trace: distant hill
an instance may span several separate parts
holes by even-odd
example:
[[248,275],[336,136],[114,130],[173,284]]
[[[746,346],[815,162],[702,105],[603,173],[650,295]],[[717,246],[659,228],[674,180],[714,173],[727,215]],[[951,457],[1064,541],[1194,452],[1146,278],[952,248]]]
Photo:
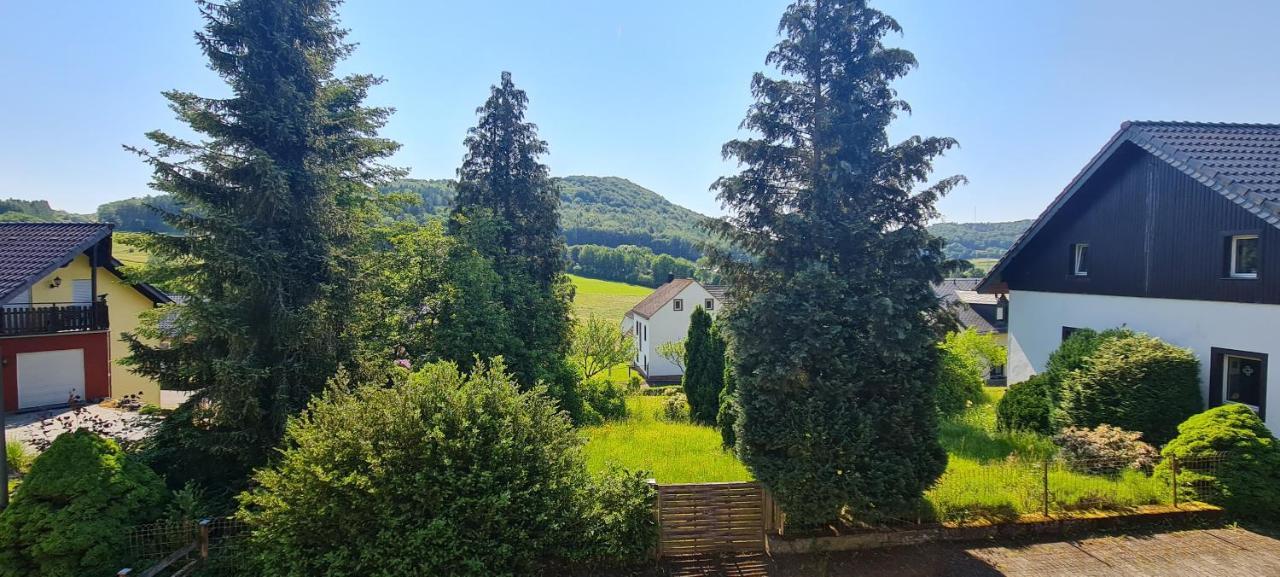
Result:
[[0,200],[0,222],[88,222],[93,220],[91,215],[81,215],[54,209],[49,205],[48,201],[30,201],[14,199]]
[[944,250],[948,257],[953,259],[1000,258],[1034,221],[1030,219],[1008,222],[982,223],[937,223],[929,226],[929,232],[948,241]]

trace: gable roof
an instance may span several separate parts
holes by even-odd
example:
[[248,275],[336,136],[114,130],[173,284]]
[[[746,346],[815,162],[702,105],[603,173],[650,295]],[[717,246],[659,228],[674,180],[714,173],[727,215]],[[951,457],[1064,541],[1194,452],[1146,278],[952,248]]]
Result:
[[683,290],[695,282],[693,279],[676,279],[662,285],[631,309],[628,314],[638,315],[648,319],[658,311]]
[[[5,302],[100,242],[106,242],[103,256],[109,256],[112,225],[100,223],[0,223],[0,303]],[[146,284],[135,284],[135,288],[156,302],[168,302],[161,292]],[[115,274],[122,277],[119,272],[120,262],[111,257],[104,265]]]
[[1120,129],[1074,178],[986,275],[977,290],[984,293],[1007,292],[1001,275],[1007,265],[1110,157],[1125,144],[1135,145],[1158,158],[1275,227],[1280,228],[1280,124],[1241,124],[1161,121],[1123,122]]
[[973,291],[982,279],[974,278],[946,278],[940,283],[933,285],[933,289],[944,307],[955,312],[960,323],[965,328],[973,328],[979,333],[995,333],[1006,332],[1007,329],[999,327],[990,319],[978,312],[971,304],[995,306],[997,297],[985,295],[979,295]]

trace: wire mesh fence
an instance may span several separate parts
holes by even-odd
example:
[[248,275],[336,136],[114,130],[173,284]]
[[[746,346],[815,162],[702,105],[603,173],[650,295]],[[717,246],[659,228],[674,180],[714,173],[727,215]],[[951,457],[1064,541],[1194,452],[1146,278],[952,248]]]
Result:
[[247,533],[244,524],[233,518],[224,517],[193,521],[162,521],[132,528],[125,537],[133,567],[122,569],[118,575],[156,577],[178,577],[192,574],[199,569],[213,564],[222,567],[233,566],[236,558],[232,551]]

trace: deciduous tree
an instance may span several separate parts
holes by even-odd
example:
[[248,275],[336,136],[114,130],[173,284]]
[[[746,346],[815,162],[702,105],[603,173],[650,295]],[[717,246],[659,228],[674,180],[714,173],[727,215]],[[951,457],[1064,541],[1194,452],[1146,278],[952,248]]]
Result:
[[592,314],[584,322],[580,322],[575,328],[572,352],[572,359],[581,371],[584,380],[588,380],[596,375],[617,365],[628,362],[635,356],[636,345],[634,337],[630,334],[624,334],[616,323]]
[[730,214],[710,226],[751,258],[734,259],[720,251],[715,257],[720,271],[728,277],[734,304],[727,317],[733,343],[741,425],[737,448],[754,475],[773,491],[791,522],[804,526],[834,522],[845,514],[872,515],[912,506],[945,469],[946,455],[938,441],[934,392],[940,312],[930,284],[942,279],[942,242],[925,231],[939,197],[963,179],[955,176],[927,185],[933,159],[956,144],[953,139],[912,137],[894,144],[886,130],[899,112],[910,110],[890,85],[917,64],[910,51],[883,46],[882,37],[900,31],[897,21],[860,0],[797,0],[786,9],[779,26],[782,38],[766,59],[782,73],[778,79],[757,73],[751,85],[755,99],[742,125],[755,135],[726,143],[723,153],[743,165],[739,174],[720,179],[713,187]]

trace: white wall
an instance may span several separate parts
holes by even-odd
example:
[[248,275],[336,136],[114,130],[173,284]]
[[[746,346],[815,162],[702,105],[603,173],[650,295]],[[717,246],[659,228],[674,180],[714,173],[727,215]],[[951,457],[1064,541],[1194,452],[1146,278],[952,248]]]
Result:
[[[1207,400],[1211,347],[1225,348],[1268,354],[1268,360],[1280,362],[1280,305],[1274,305],[1019,291],[1011,291],[1009,318],[1009,360],[1007,371],[1010,383],[1020,382],[1043,370],[1049,354],[1059,346],[1063,326],[1101,330],[1123,326],[1158,337],[1172,344],[1192,349],[1201,362],[1201,391]],[[1280,384],[1280,368],[1269,367],[1265,411],[1269,428],[1280,432]]]
[[[640,341],[640,359],[639,367],[643,367],[646,354],[648,361],[648,376],[678,376],[684,374],[680,368],[658,354],[658,347],[665,343],[681,340],[687,336],[691,314],[696,306],[705,306],[705,300],[714,297],[695,281],[688,286],[647,320],[638,316],[634,317],[644,326],[648,326],[648,341]],[[724,304],[717,300],[714,309],[707,311],[714,317]],[[683,311],[674,311],[675,299],[683,299]]]

